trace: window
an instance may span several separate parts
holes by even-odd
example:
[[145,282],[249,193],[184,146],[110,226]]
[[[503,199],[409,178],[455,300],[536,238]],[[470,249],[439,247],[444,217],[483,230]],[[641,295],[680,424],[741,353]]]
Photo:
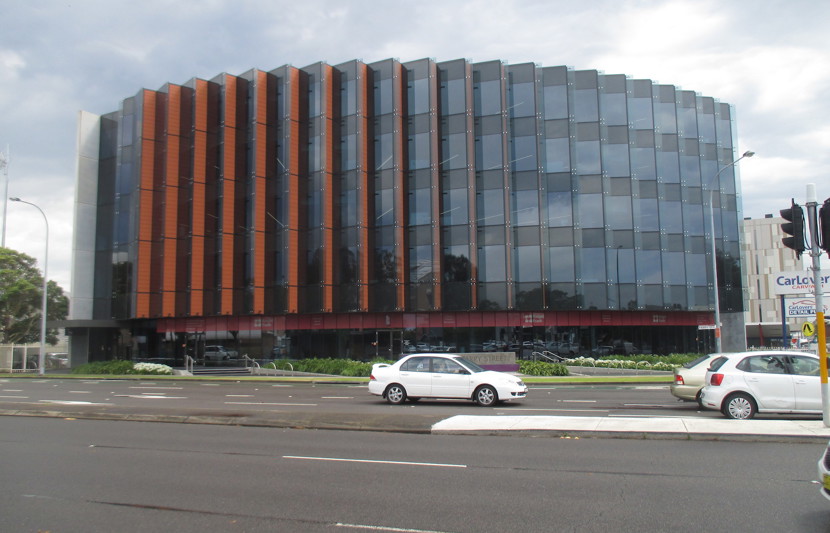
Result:
[[818,376],[820,371],[820,366],[819,361],[813,358],[802,356],[790,356],[790,358],[792,373],[797,375]]
[[401,367],[401,371],[416,372],[430,372],[430,362],[431,358],[427,357],[418,357],[407,360]]
[[760,373],[783,374],[787,373],[785,365],[781,357],[777,356],[768,356],[754,356],[748,357],[741,361],[736,367],[740,370],[753,373]]
[[463,374],[467,373],[463,367],[457,363],[448,359],[438,358],[433,358],[432,361],[434,373],[451,374]]

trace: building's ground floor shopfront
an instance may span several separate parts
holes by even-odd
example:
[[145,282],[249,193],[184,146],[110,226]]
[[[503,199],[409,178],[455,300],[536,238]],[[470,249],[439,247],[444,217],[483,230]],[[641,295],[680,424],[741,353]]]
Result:
[[705,327],[712,323],[712,314],[703,312],[628,311],[518,312],[501,312],[376,313],[230,317],[203,317],[125,321],[88,328],[76,322],[69,331],[74,350],[73,365],[82,362],[115,359],[150,360],[181,366],[187,354],[198,361],[217,362],[210,354],[220,346],[227,351],[231,362],[249,357],[258,361],[319,357],[346,358],[368,361],[377,358],[394,359],[411,352],[442,351],[463,353],[489,351],[515,351],[520,357],[546,351],[566,356],[647,353],[702,353],[714,349],[713,331]]

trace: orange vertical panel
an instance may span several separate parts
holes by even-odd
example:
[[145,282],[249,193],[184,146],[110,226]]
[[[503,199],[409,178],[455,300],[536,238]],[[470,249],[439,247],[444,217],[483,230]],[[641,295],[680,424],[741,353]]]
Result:
[[148,317],[150,313],[150,299],[152,264],[152,248],[154,209],[153,197],[154,171],[156,152],[155,140],[156,136],[157,93],[145,89],[142,95],[142,106],[143,110],[142,121],[141,164],[139,179],[139,210],[138,233],[138,246],[135,269],[136,286],[135,311],[137,317]]
[[333,175],[334,165],[333,155],[335,150],[334,141],[334,69],[326,64],[323,70],[324,130],[325,154],[323,176],[324,183],[323,202],[323,311],[333,311],[334,305],[334,240],[335,206]]
[[288,91],[290,99],[289,136],[289,162],[288,187],[289,191],[288,240],[288,265],[287,312],[292,313],[297,313],[299,309],[299,284],[300,278],[299,265],[300,261],[299,252],[300,241],[299,236],[300,219],[299,214],[301,199],[299,193],[299,141],[300,131],[298,119],[300,110],[299,93],[300,87],[299,70],[291,69],[289,76],[289,86]]
[[222,218],[222,253],[221,262],[222,266],[221,281],[221,314],[230,314],[234,313],[235,263],[236,181],[236,116],[237,78],[232,76],[225,76],[223,153]]
[[394,195],[396,275],[396,309],[405,309],[406,286],[408,282],[407,271],[408,273],[405,235],[407,206],[401,166],[403,164],[404,144],[402,109],[404,90],[402,75],[402,65],[396,61],[393,66],[393,113],[394,129],[397,133],[394,151],[394,178],[395,188]]
[[163,184],[163,192],[165,203],[162,231],[163,261],[162,278],[162,316],[176,316],[175,302],[177,261],[178,200],[180,141],[181,86],[169,85],[168,91],[166,134],[163,140],[166,144],[165,157],[165,178]]
[[372,246],[371,248],[370,230],[372,223],[370,212],[373,198],[368,171],[371,164],[369,157],[370,152],[369,147],[372,141],[369,137],[368,98],[370,88],[368,67],[362,63],[358,63],[356,89],[358,93],[358,100],[357,135],[359,200],[361,208],[359,212],[359,278],[360,282],[359,293],[359,310],[368,312],[369,306],[369,281],[372,277],[371,260]]
[[255,88],[256,118],[255,122],[254,185],[253,225],[254,229],[253,272],[253,312],[258,313],[263,313],[265,308],[265,296],[266,228],[266,221],[267,197],[266,193],[267,135],[267,99],[268,91],[267,76],[265,72],[257,71]]
[[205,212],[206,192],[205,185],[206,179],[208,150],[207,146],[208,110],[208,83],[204,80],[196,80],[194,103],[194,126],[193,199],[191,208],[192,212],[192,226],[190,266],[190,315],[200,315],[204,313],[205,237]]

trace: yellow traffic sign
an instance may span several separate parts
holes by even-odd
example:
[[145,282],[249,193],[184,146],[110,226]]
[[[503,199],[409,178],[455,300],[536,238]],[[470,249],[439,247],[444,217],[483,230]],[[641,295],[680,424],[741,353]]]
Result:
[[811,322],[804,322],[801,329],[802,330],[802,334],[807,337],[812,337],[815,333],[815,325]]

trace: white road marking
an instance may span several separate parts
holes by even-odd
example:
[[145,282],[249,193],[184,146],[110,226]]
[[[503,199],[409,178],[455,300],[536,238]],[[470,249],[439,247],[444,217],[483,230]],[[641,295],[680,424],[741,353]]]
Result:
[[254,397],[254,395],[233,394],[232,394],[227,394],[226,397],[230,397],[247,398]]
[[105,403],[82,401],[55,400],[39,400],[40,403],[56,404],[65,405],[115,405],[111,403]]
[[333,526],[338,527],[378,531],[402,532],[405,533],[450,533],[436,530],[427,530],[391,527],[383,526],[377,526],[353,524],[341,523],[335,523]]
[[92,392],[90,391],[68,391],[69,393],[80,394],[89,394]]
[[147,393],[140,395],[121,395],[117,394],[114,396],[119,397],[139,399],[185,399],[188,397],[176,397],[161,395],[150,395]]
[[284,459],[309,460],[317,461],[340,462],[347,462],[373,464],[387,464],[396,465],[419,466],[439,467],[458,468],[467,468],[467,465],[459,464],[426,463],[418,462],[395,461],[383,460],[354,459],[344,458],[316,457],[304,456],[283,456]]
[[[553,408],[509,408],[509,412],[518,411],[537,411],[548,412],[552,411],[559,412],[590,412],[594,413],[603,412],[609,412],[605,409],[575,409]],[[508,411],[502,410],[504,412]]]
[[133,389],[159,389],[176,390],[180,390],[184,388],[182,387],[156,386],[131,386],[128,388]]
[[316,406],[319,404],[313,403],[282,403],[260,402],[232,402],[223,402],[227,405],[261,405],[284,406]]
[[23,392],[23,390],[13,389],[5,389],[1,392]]
[[15,399],[25,399],[29,397],[27,396],[20,396],[10,395],[6,395],[4,396],[0,396],[0,398]]
[[597,401],[595,400],[558,400],[564,403],[597,403]]

